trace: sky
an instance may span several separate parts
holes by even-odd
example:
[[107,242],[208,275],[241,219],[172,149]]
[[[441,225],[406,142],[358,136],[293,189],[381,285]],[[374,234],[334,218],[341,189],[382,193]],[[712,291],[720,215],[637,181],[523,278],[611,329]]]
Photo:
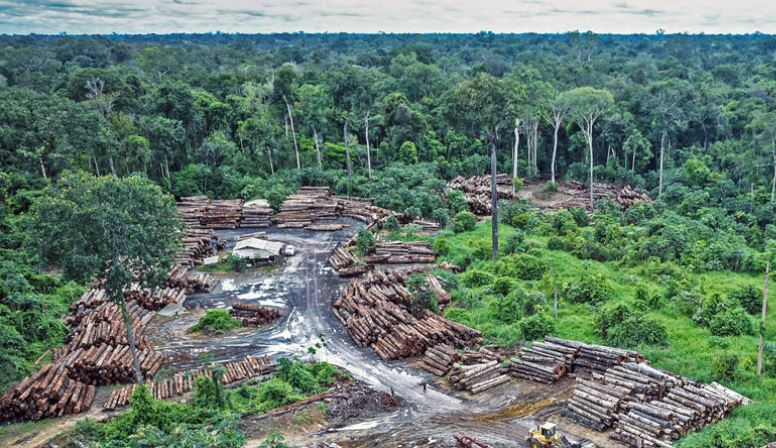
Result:
[[523,0],[266,0],[0,0],[0,34],[24,34],[31,33],[60,34],[214,32],[269,33],[274,32],[353,32],[362,33],[477,32],[485,30],[500,33],[591,31],[598,33],[653,33],[660,28],[669,33],[776,33],[776,0]]

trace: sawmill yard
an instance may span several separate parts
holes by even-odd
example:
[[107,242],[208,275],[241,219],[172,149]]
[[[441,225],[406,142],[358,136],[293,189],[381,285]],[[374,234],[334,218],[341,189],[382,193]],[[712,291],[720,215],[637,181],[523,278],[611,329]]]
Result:
[[[568,237],[597,229],[581,208],[571,212],[544,204],[552,213],[540,211],[524,203],[504,203],[500,239],[503,255],[497,262],[490,257],[490,222],[485,218],[452,231],[374,206],[368,201],[332,196],[327,189],[307,188],[285,200],[276,219],[265,203],[185,198],[179,203],[181,218],[189,225],[185,249],[163,292],[133,291],[127,296],[143,355],[142,369],[154,398],[181,402],[191,399],[197,377],[211,376],[209,365],[224,366],[223,384],[241,392],[273,378],[279,359],[296,357],[337,367],[341,373],[312,392],[270,406],[242,405],[240,429],[252,447],[281,435],[292,446],[358,447],[363,446],[525,446],[524,437],[539,424],[552,421],[575,447],[664,446],[681,437],[679,446],[702,446],[719,431],[766,432],[776,390],[774,379],[756,379],[751,371],[757,343],[751,328],[721,335],[685,311],[698,297],[686,293],[699,290],[710,298],[758,288],[762,277],[733,273],[686,273],[654,260],[637,266],[611,261],[597,261],[573,252]],[[131,365],[124,351],[116,311],[96,286],[71,306],[69,346],[54,351],[63,373],[51,364],[5,394],[5,418],[16,420],[74,414],[40,423],[4,427],[3,445],[43,446],[47,440],[65,444],[83,431],[69,432],[79,418],[105,419],[125,412],[136,385],[114,386],[131,380]],[[261,269],[203,274],[195,269],[213,240],[224,257],[245,236],[255,236],[259,225],[261,238],[297,249]],[[482,179],[458,179],[451,182],[466,193],[471,208],[483,212]],[[64,375],[63,404],[41,404],[40,393],[52,383],[45,375]],[[223,310],[230,326],[197,328],[216,310]],[[738,356],[732,366],[720,365],[720,352]],[[771,324],[765,332],[770,339],[776,330]],[[506,187],[501,193],[508,200],[513,193]],[[39,400],[23,406],[29,396]]]

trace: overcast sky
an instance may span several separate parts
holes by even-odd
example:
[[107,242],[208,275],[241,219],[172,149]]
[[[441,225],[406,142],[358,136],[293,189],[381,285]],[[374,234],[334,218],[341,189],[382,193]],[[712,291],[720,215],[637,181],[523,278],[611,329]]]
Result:
[[260,33],[279,32],[477,32],[483,30],[498,32],[559,32],[577,30],[604,33],[653,33],[660,27],[668,32],[743,33],[755,32],[776,33],[776,0],[585,0],[378,0],[335,0],[325,1],[303,0],[109,0],[0,0],[0,33],[122,33],[225,32]]

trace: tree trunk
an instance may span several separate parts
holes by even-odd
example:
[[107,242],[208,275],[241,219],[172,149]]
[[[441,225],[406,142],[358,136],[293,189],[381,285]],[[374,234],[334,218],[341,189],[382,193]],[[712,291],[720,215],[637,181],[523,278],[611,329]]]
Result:
[[368,177],[371,181],[372,177],[371,156],[370,150],[369,131],[369,112],[367,112],[365,119],[365,131],[366,149],[367,159],[368,173]]
[[512,176],[513,183],[512,192],[514,196],[515,190],[515,181],[517,177],[518,172],[518,167],[520,135],[519,128],[519,119],[516,119],[515,122],[514,134],[515,138],[513,149],[512,159],[513,163]]
[[498,201],[497,186],[496,182],[497,178],[497,168],[496,145],[493,137],[490,142],[491,156],[491,195],[492,217],[492,256],[494,260],[498,258],[498,209]]
[[773,169],[773,177],[772,182],[771,199],[772,204],[776,196],[776,140],[772,139],[772,147]]
[[44,178],[44,180],[48,180],[48,179],[44,162],[42,157],[38,157],[39,162],[41,170],[42,175]]
[[758,362],[757,367],[757,377],[761,376],[763,368],[764,337],[767,313],[768,295],[769,274],[770,266],[770,260],[767,260],[764,283],[764,290],[761,317],[761,322],[759,334]]
[[164,156],[165,166],[165,175],[166,177],[170,177],[169,162],[167,155]]
[[352,175],[352,166],[350,152],[348,132],[348,124],[346,119],[343,130],[343,136],[345,144],[346,152],[346,159],[348,178],[348,197],[351,193]]
[[532,158],[533,162],[533,171],[534,175],[539,175],[538,162],[538,135],[539,119],[536,119],[533,124],[533,154]]
[[111,173],[114,178],[117,177],[116,170],[114,164],[114,162],[112,156],[109,156],[109,164],[111,171]]
[[294,145],[296,159],[297,169],[301,169],[301,166],[299,149],[295,132],[295,127],[292,113],[292,109],[290,104],[287,100],[285,96],[282,96],[287,108],[288,117],[290,122],[292,137]]
[[274,175],[274,167],[272,157],[272,153],[271,148],[268,144],[266,147],[267,151],[270,169],[272,175]]
[[631,172],[635,172],[635,168],[636,152],[637,152],[635,146],[632,153],[631,170]]
[[593,172],[594,166],[593,155],[593,122],[591,121],[588,125],[587,137],[589,150],[589,157],[590,161],[589,170],[589,186],[590,202],[591,208],[594,208],[593,185]]
[[659,187],[658,198],[662,194],[663,186],[664,155],[665,149],[665,145],[666,133],[664,130],[661,135],[660,151],[659,168]]
[[558,297],[559,293],[557,287],[554,287],[554,292],[553,297],[554,295],[553,306],[553,310],[554,318],[557,319],[558,317]]
[[130,352],[133,364],[136,382],[138,384],[143,384],[143,379],[139,361],[137,354],[137,351],[131,319],[126,307],[126,302],[122,291],[119,298],[119,304],[125,325]]
[[316,159],[319,170],[322,170],[322,163],[321,150],[320,145],[319,136],[315,127],[313,127],[314,138],[316,149]]
[[556,156],[557,154],[558,138],[558,134],[561,123],[561,120],[556,120],[554,124],[553,150],[551,160],[551,182],[553,185],[556,183],[555,174]]
[[92,158],[94,162],[95,170],[96,174],[98,177],[101,176],[99,167],[98,162],[95,156],[92,157]]

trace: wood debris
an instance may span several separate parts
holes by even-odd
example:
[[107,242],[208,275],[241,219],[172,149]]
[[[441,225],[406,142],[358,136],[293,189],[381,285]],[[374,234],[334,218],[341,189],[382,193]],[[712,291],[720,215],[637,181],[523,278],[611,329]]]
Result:
[[[171,378],[145,382],[154,399],[165,400],[186,394],[194,389],[194,384],[198,378],[205,376],[212,377],[212,370],[199,368],[174,374]],[[224,385],[228,386],[252,378],[269,374],[274,370],[275,365],[269,357],[265,356],[259,358],[248,356],[240,361],[229,362],[222,364],[225,371],[221,379]],[[129,384],[112,391],[103,406],[103,411],[110,411],[128,405],[129,399],[136,388],[137,384]]]
[[[491,203],[491,175],[485,175],[466,178],[461,176],[456,177],[447,183],[447,190],[462,190],[466,200],[470,207],[470,211],[476,215],[490,215],[492,210]],[[512,180],[507,174],[498,174],[496,180],[497,194],[499,199],[513,199],[513,187]]]
[[[386,264],[390,265],[397,264],[429,264],[434,263],[438,254],[432,248],[430,242],[420,241],[407,242],[403,241],[378,241],[373,249],[365,257],[354,254],[354,242],[339,246],[333,251],[329,259],[329,263],[337,271],[340,276],[345,277],[360,275],[367,271],[370,267]],[[436,281],[437,292],[443,292],[445,304],[450,299]]]
[[245,326],[261,326],[269,323],[280,317],[280,311],[274,308],[265,307],[257,304],[253,304],[240,301],[236,301],[231,304],[230,314]]
[[430,346],[442,343],[461,348],[479,344],[482,340],[480,332],[439,316],[428,310],[423,310],[419,317],[415,317],[410,311],[411,294],[403,284],[411,272],[383,271],[376,268],[353,280],[341,293],[334,305],[333,312],[346,327],[354,340],[361,347],[372,347],[382,359],[396,359],[420,355]]
[[458,434],[453,434],[460,448],[492,448],[491,446],[482,442],[478,441],[472,437],[466,435],[462,433],[456,433]]
[[217,200],[211,199],[206,196],[182,197],[178,203],[178,212],[180,219],[191,229],[233,229],[243,227],[269,227],[272,222],[272,211],[267,201],[262,199],[245,202],[241,199]]
[[[609,198],[617,203],[625,210],[637,202],[653,202],[647,193],[639,188],[626,185],[619,186],[613,184],[593,182],[593,195],[594,201],[605,198]],[[560,185],[558,193],[572,197],[547,208],[551,210],[559,210],[573,208],[584,208],[586,209],[590,207],[590,195],[589,190],[586,185],[578,181],[571,181]]]
[[479,393],[505,383],[511,379],[506,374],[507,370],[500,364],[498,359],[483,363],[470,365],[455,364],[450,371],[449,381],[452,387],[459,390],[465,390],[474,394]]

